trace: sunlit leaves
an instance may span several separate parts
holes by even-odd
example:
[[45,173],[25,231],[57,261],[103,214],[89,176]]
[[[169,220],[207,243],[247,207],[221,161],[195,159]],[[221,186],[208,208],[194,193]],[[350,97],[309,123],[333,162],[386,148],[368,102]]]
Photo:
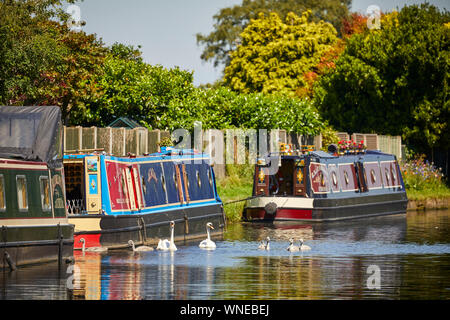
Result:
[[360,34],[355,34],[349,38],[344,52],[337,61],[335,70],[322,77],[315,90],[316,100],[322,113],[337,129],[353,132],[376,132],[380,134],[402,135],[405,140],[424,151],[433,146],[449,147],[449,122],[450,116],[448,92],[448,86],[450,70],[450,31],[445,25],[450,19],[450,14],[429,5],[404,7],[400,12],[394,12],[383,16],[381,22],[381,30],[367,30]]
[[321,56],[337,41],[336,31],[331,24],[321,21],[317,23],[310,21],[310,12],[306,12],[300,16],[290,12],[284,21],[276,14],[272,12],[268,17],[261,14],[248,25],[241,35],[242,42],[235,51],[231,53],[231,63],[225,70],[224,82],[234,90],[244,93],[258,92],[267,93],[280,93],[293,96],[298,88],[305,86],[303,75],[319,64]]

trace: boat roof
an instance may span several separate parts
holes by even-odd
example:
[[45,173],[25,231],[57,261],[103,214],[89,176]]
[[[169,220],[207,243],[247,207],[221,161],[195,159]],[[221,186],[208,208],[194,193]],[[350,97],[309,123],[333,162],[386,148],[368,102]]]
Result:
[[184,149],[166,148],[162,147],[160,152],[145,155],[133,156],[115,156],[108,154],[104,152],[96,153],[70,154],[64,155],[64,159],[82,159],[87,156],[98,155],[102,155],[107,156],[112,159],[121,160],[128,162],[138,162],[148,160],[161,160],[169,158],[176,160],[202,159],[209,160],[209,154],[199,152],[199,151],[191,149]]
[[61,112],[59,107],[55,106],[0,106],[0,157],[7,158],[28,160],[32,161],[47,162],[50,168],[55,161],[62,159],[62,148],[61,141],[62,133]]

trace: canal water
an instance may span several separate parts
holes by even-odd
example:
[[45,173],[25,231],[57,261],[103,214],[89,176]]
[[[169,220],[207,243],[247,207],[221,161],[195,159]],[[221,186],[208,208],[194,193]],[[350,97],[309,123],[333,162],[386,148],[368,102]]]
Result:
[[[155,251],[136,254],[126,250],[110,252],[106,254],[76,252],[74,265],[59,270],[57,264],[50,264],[20,268],[16,272],[3,271],[0,277],[0,299],[85,299],[89,300],[142,299],[193,299],[200,300],[225,299],[450,299],[450,210],[437,210],[351,221],[316,224],[281,223],[271,224],[240,223],[228,226],[223,238],[215,239],[218,248],[212,252],[198,248],[198,241],[177,244],[179,250],[173,253]],[[312,248],[309,252],[291,253],[286,250],[290,237],[303,240]],[[259,240],[271,237],[270,251],[258,251]],[[73,290],[66,289],[72,285]]]

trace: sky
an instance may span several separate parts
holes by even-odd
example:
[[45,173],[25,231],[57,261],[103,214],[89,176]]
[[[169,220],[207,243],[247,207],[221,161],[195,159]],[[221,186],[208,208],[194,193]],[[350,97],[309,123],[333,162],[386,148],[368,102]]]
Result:
[[[222,8],[229,7],[240,4],[243,0],[85,0],[76,4],[80,9],[80,18],[87,23],[81,29],[89,34],[94,33],[108,46],[116,42],[136,46],[141,45],[144,61],[151,64],[159,64],[167,68],[171,68],[177,66],[185,70],[194,71],[194,85],[212,83],[222,77],[222,67],[215,68],[212,62],[205,62],[200,58],[203,48],[196,44],[196,33],[209,34],[213,29],[214,22],[213,17]],[[366,13],[367,8],[371,5],[377,5],[384,12],[400,9],[405,5],[421,3],[425,1],[388,0],[353,0],[351,11]],[[429,0],[428,2],[442,9],[450,10],[450,0]]]

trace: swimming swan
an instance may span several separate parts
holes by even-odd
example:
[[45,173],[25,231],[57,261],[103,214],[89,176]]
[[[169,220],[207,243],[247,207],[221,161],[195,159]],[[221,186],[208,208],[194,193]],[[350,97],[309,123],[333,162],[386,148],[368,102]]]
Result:
[[261,239],[260,246],[259,244],[258,249],[263,250],[265,250],[266,246],[263,239],[262,241]]
[[108,248],[104,247],[95,247],[85,248],[85,240],[86,239],[82,238],[78,241],[82,243],[82,252],[107,252]]
[[155,250],[151,247],[143,245],[136,248],[134,243],[133,240],[129,240],[128,243],[128,245],[132,247],[133,252],[138,252],[151,251]]
[[287,251],[294,252],[296,252],[300,250],[300,248],[298,246],[294,245],[294,239],[292,238],[289,239],[290,244],[288,248],[287,247]]
[[157,248],[157,250],[168,251],[176,251],[177,249],[174,242],[174,221],[170,221],[170,228],[171,234],[170,241],[166,239],[165,240],[161,240],[160,238]]
[[304,243],[303,239],[300,239],[301,244],[300,246],[300,250],[303,251],[307,251],[311,250],[311,247],[310,247],[306,245],[304,245]]
[[210,229],[214,230],[214,228],[211,222],[208,222],[206,225],[207,234],[207,238],[200,243],[199,246],[200,248],[209,249],[214,249],[216,248],[216,244],[210,239]]
[[258,249],[263,250],[270,250],[270,239],[268,236],[266,239],[266,243],[265,245],[263,240],[262,239],[260,244],[258,248]]

